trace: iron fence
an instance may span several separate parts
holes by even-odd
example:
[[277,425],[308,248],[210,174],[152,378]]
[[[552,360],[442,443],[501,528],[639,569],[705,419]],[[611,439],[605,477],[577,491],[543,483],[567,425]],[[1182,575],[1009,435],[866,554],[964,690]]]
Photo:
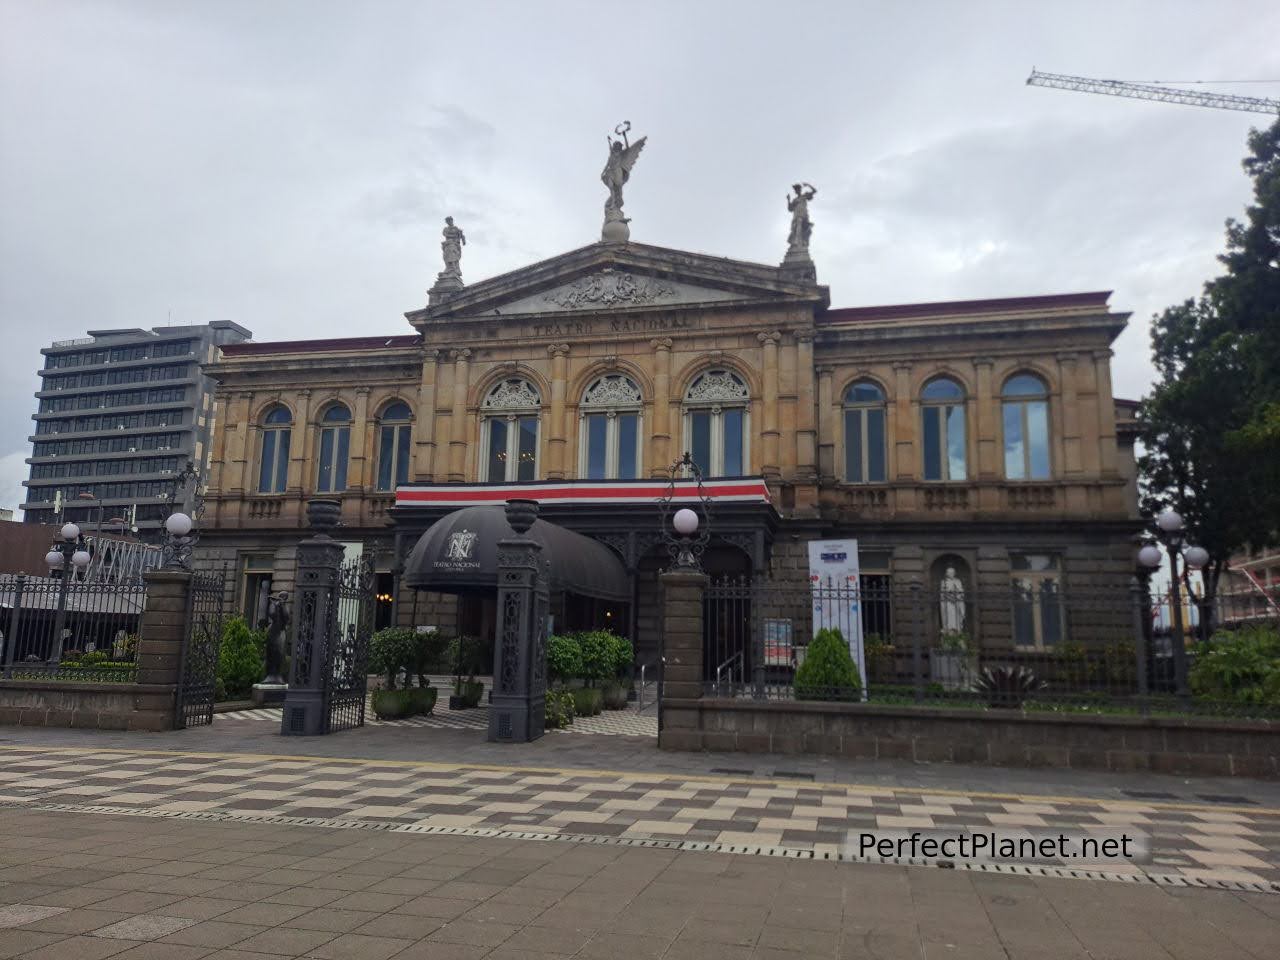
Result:
[[[1194,664],[1222,637],[1242,624],[1229,596],[1184,612],[1185,666],[1180,674],[1175,652],[1176,632],[1161,607],[1138,586],[1093,586],[1068,593],[1053,579],[1015,581],[1006,588],[942,590],[872,576],[859,582],[801,585],[742,579],[712,580],[704,595],[704,690],[707,696],[935,704],[963,708],[1014,708],[1039,711],[1133,713],[1206,713],[1243,716],[1280,716],[1275,696],[1226,696],[1201,684]],[[859,678],[857,685],[833,685],[819,661],[803,669],[814,635],[823,628],[837,629],[855,657]]]
[[142,581],[113,582],[77,578],[73,571],[63,576],[46,577],[19,575],[0,576],[0,638],[3,642],[4,678],[58,679],[91,682],[130,682],[135,678],[138,635],[147,589]]

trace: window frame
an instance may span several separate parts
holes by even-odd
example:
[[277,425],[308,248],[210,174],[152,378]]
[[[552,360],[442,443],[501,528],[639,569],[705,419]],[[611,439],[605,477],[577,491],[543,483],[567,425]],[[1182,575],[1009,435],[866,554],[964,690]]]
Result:
[[[598,480],[640,479],[643,474],[643,425],[644,421],[642,392],[635,379],[623,373],[608,373],[595,378],[584,392],[579,404],[579,479]],[[591,452],[590,417],[604,416],[606,425],[605,442],[604,477],[591,477]],[[635,467],[634,477],[619,477],[619,469],[622,458],[620,417],[634,416],[636,424],[633,456]],[[592,401],[591,394],[599,385],[610,380],[623,380],[634,393],[634,397],[597,402]]]
[[[541,447],[542,393],[528,377],[512,376],[501,379],[489,389],[481,406],[480,442],[477,473],[482,483],[512,483],[533,482],[539,479],[541,460]],[[504,479],[490,478],[490,448],[493,422],[499,420],[505,421],[507,432],[505,443]],[[526,479],[519,478],[520,460],[520,421],[530,419],[534,420],[532,476]],[[510,403],[503,393],[511,393],[511,384],[523,383],[527,391],[525,399],[535,402]]]
[[[291,436],[294,417],[287,407],[277,404],[265,411],[260,420],[261,438],[258,447],[258,471],[257,494],[262,495],[280,495],[286,493],[288,482],[288,464],[291,451]],[[264,485],[263,480],[268,474],[272,478],[270,483]],[[271,419],[281,412],[287,419]],[[272,459],[268,467],[268,456]],[[268,440],[271,448],[268,454]]]
[[[888,483],[888,458],[889,442],[887,393],[879,384],[872,380],[864,378],[849,384],[844,393],[841,408],[842,420],[841,424],[843,445],[842,472],[841,483],[861,486]],[[871,451],[868,423],[872,412],[880,413],[882,476],[878,479],[870,477]],[[850,413],[857,415],[859,423],[859,457],[862,479],[854,479],[849,476],[850,455],[851,451],[849,424]],[[873,387],[879,395],[878,401],[850,399],[853,391],[861,386]]]
[[[1001,450],[1005,480],[1017,482],[1042,482],[1053,479],[1052,427],[1050,417],[1050,392],[1047,382],[1040,375],[1027,371],[1020,371],[1007,378],[1001,390]],[[1043,410],[1043,441],[1046,463],[1044,474],[1036,474],[1033,468],[1030,413],[1032,405],[1039,405]],[[1021,460],[1021,475],[1016,475],[1009,470],[1010,452],[1008,448],[1008,413],[1016,409],[1020,434]],[[1010,385],[1020,378],[1034,380],[1040,388],[1040,393],[1008,393]]]
[[[1025,651],[1059,651],[1067,641],[1067,627],[1066,606],[1064,602],[1064,573],[1061,554],[1053,552],[1030,553],[1020,552],[1010,554],[1011,622],[1011,647]],[[1057,626],[1057,641],[1052,643],[1045,642],[1045,584],[1055,585],[1049,594],[1055,598]],[[1031,616],[1032,643],[1021,642],[1019,638],[1019,604],[1026,604]],[[1019,558],[1046,558],[1050,563],[1042,569],[1017,569]]]
[[[348,489],[349,475],[351,429],[353,421],[350,409],[340,401],[327,404],[317,419],[317,437],[315,479],[315,491],[319,493],[343,493]],[[346,420],[329,419],[330,415],[339,409],[346,413]],[[324,455],[327,443],[329,448],[328,463]]]
[[[930,378],[921,388],[919,396],[920,415],[921,479],[928,483],[961,483],[969,481],[969,465],[968,394],[963,385],[958,379],[946,374]],[[950,451],[951,443],[950,410],[960,410],[961,447],[963,454],[963,476],[952,476]],[[931,413],[938,418],[938,437],[939,449],[934,452],[938,457],[941,476],[933,477],[928,476],[929,454],[927,443],[927,422]],[[944,382],[952,383],[960,393],[959,398],[928,398],[924,395],[932,386]]]
[[[707,478],[720,478],[749,476],[751,467],[750,433],[750,388],[745,377],[731,367],[714,367],[702,371],[692,379],[682,401],[682,450],[693,452],[693,419],[695,414],[709,413],[708,465],[697,464]],[[741,472],[734,474],[724,473],[725,436],[724,415],[727,410],[741,411]],[[741,388],[740,395],[735,396],[723,390],[722,396],[690,397],[707,376],[726,375]]]
[[[413,427],[412,410],[405,401],[395,400],[387,404],[377,422],[378,430],[378,451],[374,481],[375,491],[390,492],[408,481],[413,455],[412,425]],[[405,408],[406,416],[388,417],[400,407]],[[384,465],[388,467],[389,486],[383,486]],[[401,444],[402,430],[407,434],[407,442]],[[388,430],[391,441],[389,449],[387,444]],[[389,451],[390,457],[389,465],[385,463]]]

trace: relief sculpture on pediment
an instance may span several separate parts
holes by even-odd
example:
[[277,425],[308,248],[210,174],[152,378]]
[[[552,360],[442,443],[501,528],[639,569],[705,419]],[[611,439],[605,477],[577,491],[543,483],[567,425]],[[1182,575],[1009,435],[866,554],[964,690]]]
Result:
[[626,304],[648,304],[675,296],[677,290],[672,285],[648,278],[637,279],[632,273],[615,273],[606,271],[586,277],[543,295],[545,301],[567,309],[590,307],[607,307]]

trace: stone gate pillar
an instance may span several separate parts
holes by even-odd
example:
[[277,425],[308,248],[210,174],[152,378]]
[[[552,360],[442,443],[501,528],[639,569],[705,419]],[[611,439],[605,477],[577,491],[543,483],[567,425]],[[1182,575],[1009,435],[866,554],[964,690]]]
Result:
[[328,534],[339,522],[341,502],[334,499],[311,499],[307,505],[308,520],[314,534],[299,543],[293,611],[292,653],[289,685],[283,705],[281,735],[322,735],[326,730],[324,692],[326,655],[329,643],[336,637],[339,577],[344,548]]
[[525,535],[538,516],[539,505],[535,500],[507,500],[506,516],[516,536],[498,541],[498,580],[492,700],[489,717],[488,741],[527,742],[540,738],[544,731],[546,674],[546,626],[549,609],[549,585],[543,571],[542,545]]
[[665,749],[699,749],[701,744],[697,701],[703,694],[703,597],[708,577],[699,570],[677,568],[661,574],[662,602],[662,675],[660,713],[659,747]]

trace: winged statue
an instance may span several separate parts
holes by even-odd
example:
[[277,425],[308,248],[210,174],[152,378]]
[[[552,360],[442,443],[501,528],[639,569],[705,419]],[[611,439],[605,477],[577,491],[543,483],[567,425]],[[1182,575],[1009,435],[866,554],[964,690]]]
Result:
[[623,186],[628,182],[631,171],[646,142],[647,137],[641,137],[633,144],[629,142],[628,133],[631,125],[628,120],[616,127],[614,132],[620,139],[607,138],[609,143],[609,157],[600,177],[611,194],[606,202],[606,220],[622,220]]

